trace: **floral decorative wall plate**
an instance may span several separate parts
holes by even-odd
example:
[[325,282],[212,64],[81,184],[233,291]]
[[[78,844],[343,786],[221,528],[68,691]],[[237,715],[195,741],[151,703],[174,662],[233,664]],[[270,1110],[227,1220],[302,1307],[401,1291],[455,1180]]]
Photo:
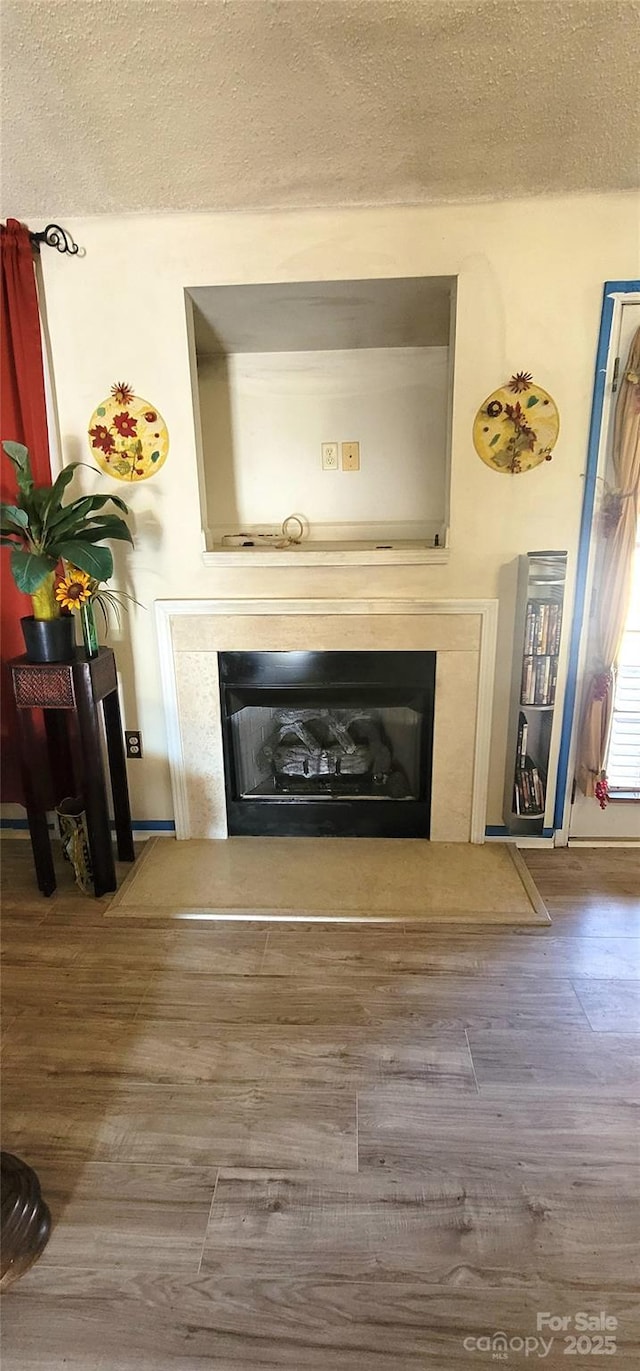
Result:
[[529,373],[521,372],[514,375],[508,383],[491,394],[478,411],[473,425],[473,439],[476,450],[483,461],[495,471],[511,474],[519,474],[550,460],[559,432],[559,416],[557,407],[551,396],[541,387],[536,384]]
[[98,405],[91,418],[89,428],[89,441],[93,457],[102,471],[116,479],[130,482],[144,480],[155,474],[165,462],[170,447],[167,426],[154,405],[135,395],[126,383],[119,383],[112,387],[111,396]]

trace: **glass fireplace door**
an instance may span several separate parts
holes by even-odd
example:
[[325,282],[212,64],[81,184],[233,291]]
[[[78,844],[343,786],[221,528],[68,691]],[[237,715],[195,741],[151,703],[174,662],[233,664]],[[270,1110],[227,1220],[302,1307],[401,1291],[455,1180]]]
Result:
[[220,655],[225,775],[230,833],[362,834],[384,836],[428,836],[429,820],[435,655],[430,653],[229,653]]

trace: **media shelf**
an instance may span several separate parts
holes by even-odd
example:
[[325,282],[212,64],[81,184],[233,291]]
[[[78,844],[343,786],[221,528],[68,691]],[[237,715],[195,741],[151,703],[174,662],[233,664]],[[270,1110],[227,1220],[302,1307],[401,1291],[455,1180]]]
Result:
[[519,560],[514,636],[514,651],[508,733],[504,807],[504,822],[510,835],[541,836],[546,826],[545,817],[551,822],[555,792],[555,776],[551,774],[552,745],[557,698],[558,665],[560,656],[567,556],[564,551],[539,551],[526,553]]

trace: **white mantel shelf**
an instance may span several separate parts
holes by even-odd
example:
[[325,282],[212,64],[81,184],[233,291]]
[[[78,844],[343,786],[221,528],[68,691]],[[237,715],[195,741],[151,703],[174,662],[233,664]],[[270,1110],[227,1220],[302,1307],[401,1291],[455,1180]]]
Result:
[[249,548],[215,548],[202,554],[204,566],[219,568],[237,568],[241,565],[263,567],[288,566],[364,566],[446,564],[449,559],[449,549],[429,547],[415,542],[396,542],[388,546],[377,543],[309,543],[288,548],[263,547]]

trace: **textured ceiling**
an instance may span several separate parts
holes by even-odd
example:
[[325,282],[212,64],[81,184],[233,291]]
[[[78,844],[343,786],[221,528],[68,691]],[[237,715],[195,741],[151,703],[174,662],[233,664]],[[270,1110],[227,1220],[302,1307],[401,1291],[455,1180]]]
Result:
[[441,201],[629,188],[638,183],[638,52],[640,0],[3,0],[3,142],[2,213],[35,216],[133,211],[172,211]]

